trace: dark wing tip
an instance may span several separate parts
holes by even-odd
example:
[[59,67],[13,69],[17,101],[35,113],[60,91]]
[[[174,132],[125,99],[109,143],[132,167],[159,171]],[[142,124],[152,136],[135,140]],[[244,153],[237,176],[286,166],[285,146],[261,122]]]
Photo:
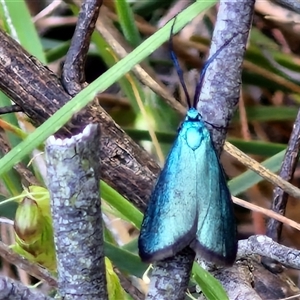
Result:
[[167,258],[175,255],[174,251],[173,251],[172,247],[168,247],[168,248],[163,249],[153,252],[149,252],[143,251],[140,247],[139,251],[139,255],[141,259],[144,263],[152,263],[154,262],[163,260]]
[[149,246],[149,238],[142,237],[140,236],[138,240],[139,255],[142,261],[146,263],[154,263],[152,262],[163,260],[167,258],[171,257],[175,255],[189,245],[195,236],[196,227],[194,225],[190,231],[170,245],[161,245],[158,249],[157,245]]
[[209,262],[211,262],[221,266],[232,266],[236,259],[237,251],[237,242],[233,241],[226,254],[224,255],[218,252],[208,248],[202,245],[196,240],[194,240],[190,245],[191,248],[195,251],[198,256]]

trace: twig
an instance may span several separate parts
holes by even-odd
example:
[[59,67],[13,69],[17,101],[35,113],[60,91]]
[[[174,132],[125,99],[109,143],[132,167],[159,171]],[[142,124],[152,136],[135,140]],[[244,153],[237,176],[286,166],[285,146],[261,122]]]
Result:
[[244,240],[240,240],[238,246],[238,255],[237,262],[232,268],[220,269],[214,270],[212,273],[222,284],[226,291],[229,299],[249,300],[276,299],[282,299],[287,296],[299,294],[299,290],[295,285],[289,284],[289,280],[282,274],[276,275],[264,268],[260,261],[260,256],[264,255],[283,264],[287,267],[298,269],[300,268],[300,251],[283,246],[273,241],[266,236],[260,235],[256,235]]
[[256,212],[262,213],[263,214],[286,225],[290,226],[300,231],[300,224],[292,220],[277,213],[272,210],[261,207],[241,199],[232,196],[232,199],[234,203],[240,206]]
[[147,300],[166,299],[174,299],[179,300],[184,299],[190,277],[190,274],[195,256],[195,254],[190,248],[186,248],[175,256],[156,263],[152,272],[151,279],[149,287],[149,291],[146,298]]
[[57,282],[55,278],[45,269],[35,263],[32,263],[15,252],[2,242],[0,240],[0,256],[4,258],[4,259],[12,264],[13,264],[24,270],[29,274],[33,276],[38,279],[45,281],[51,286],[55,287],[57,286]]
[[21,283],[14,280],[6,277],[0,276],[0,300],[14,299],[31,300],[49,300],[54,298],[52,298],[47,296],[35,289],[30,288],[25,286]]
[[273,2],[274,2],[293,11],[298,13],[299,15],[300,11],[300,3],[298,1],[290,0],[273,0]]
[[[257,162],[247,155],[231,144],[225,141],[224,149],[231,155],[241,162],[250,169],[252,170],[268,181],[272,183],[273,185],[278,186],[286,191],[290,195],[300,200],[300,189],[299,189],[287,181],[283,179],[279,176],[273,173]],[[294,160],[295,158],[297,163],[297,157],[290,152],[289,151],[289,155],[292,156],[289,160]],[[298,136],[298,142],[300,142],[300,138]]]
[[[40,184],[36,178],[30,170],[28,170],[22,162],[18,163],[19,164],[14,165],[14,169],[18,172],[22,179],[25,186],[32,185],[38,185]],[[0,150],[4,153],[6,154],[7,153],[11,150],[10,147],[5,140],[1,134],[0,137]]]
[[61,79],[65,89],[69,94],[73,96],[77,94],[83,87],[87,85],[85,82],[85,74],[84,70],[86,59],[87,53],[89,48],[91,36],[93,32],[95,27],[95,23],[98,17],[100,7],[102,4],[102,0],[84,0],[82,3],[75,30],[66,58],[63,68],[62,75]]
[[235,111],[240,96],[241,74],[244,54],[249,32],[252,22],[253,8],[255,1],[245,1],[241,2],[243,10],[239,11],[233,3],[220,2],[220,4],[217,21],[211,45],[210,56],[235,34],[238,34],[211,64],[204,79],[202,91],[200,95],[200,100],[197,107],[204,119],[209,123],[215,126],[210,126],[213,140],[216,149],[219,153],[222,151],[229,123]]
[[[287,181],[290,181],[292,178],[299,158],[300,142],[300,111],[299,109],[293,128],[287,149],[283,161],[279,175],[282,178]],[[285,215],[285,211],[288,198],[288,194],[286,189],[281,189],[279,184],[274,190],[273,195],[272,210],[282,215]],[[280,241],[281,233],[283,224],[273,219],[269,219],[267,226],[267,236],[271,237],[275,241]]]
[[[287,181],[290,181],[292,178],[299,158],[300,142],[300,111],[299,109],[294,125],[286,152],[283,161],[279,175],[282,178]],[[282,189],[282,186],[278,184],[275,188],[273,192],[272,210],[277,213],[284,216],[288,199],[288,194],[291,195],[286,189]],[[269,218],[267,225],[267,230],[266,235],[272,238],[274,241],[279,242],[281,237],[282,227],[282,223],[277,220],[273,218]],[[279,264],[275,263],[267,257],[263,257],[262,262],[266,267],[274,272],[282,273],[282,268]]]
[[255,236],[250,236],[247,240],[243,240],[239,241],[238,253],[238,257],[245,257],[249,255],[256,254],[261,256],[265,256],[274,260],[280,263],[289,268],[293,268],[299,270],[300,270],[300,251],[296,249],[293,249],[277,243],[270,238],[266,236],[262,235],[253,235]]
[[114,270],[115,272],[118,276],[121,284],[125,291],[130,294],[130,295],[133,299],[134,300],[140,300],[144,299],[144,295],[132,284],[130,280],[125,277],[118,269],[114,267]]
[[40,12],[32,18],[33,23],[35,23],[39,21],[41,19],[49,15],[57,8],[61,5],[62,1],[63,0],[58,0],[51,3],[47,6]]
[[59,295],[64,299],[107,299],[104,256],[103,237],[99,188],[100,173],[99,164],[99,138],[100,130],[98,125],[94,124],[86,127],[83,133],[66,140],[56,139],[52,136],[47,140],[46,155],[48,183],[51,199],[51,208],[58,265],[58,279]]
[[16,105],[12,105],[10,106],[0,107],[0,115],[5,114],[17,112],[22,112],[23,110],[20,106]]

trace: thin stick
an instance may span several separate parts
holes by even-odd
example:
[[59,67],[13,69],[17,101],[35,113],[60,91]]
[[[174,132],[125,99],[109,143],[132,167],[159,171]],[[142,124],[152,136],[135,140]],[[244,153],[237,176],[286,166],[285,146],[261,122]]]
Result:
[[276,186],[278,186],[284,190],[285,192],[294,197],[298,199],[300,199],[300,189],[299,189],[290,183],[284,180],[280,177],[267,169],[259,163],[245,154],[237,148],[231,144],[227,142],[225,142],[224,146],[224,150],[234,157],[244,165],[258,174],[262,177]]
[[276,220],[292,227],[300,231],[300,224],[294,221],[275,212],[269,209],[266,209],[256,205],[248,202],[244,200],[232,196],[232,199],[234,203],[245,208],[249,209],[249,210],[258,212],[262,213],[267,216]]

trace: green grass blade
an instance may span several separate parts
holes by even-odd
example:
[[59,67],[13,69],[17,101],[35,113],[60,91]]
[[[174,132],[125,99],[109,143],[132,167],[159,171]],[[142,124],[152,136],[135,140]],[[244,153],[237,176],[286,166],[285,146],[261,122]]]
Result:
[[[245,191],[249,188],[258,183],[264,180],[263,178],[254,172],[250,170],[247,171],[231,180],[228,184],[230,191],[233,196],[236,196]],[[281,166],[283,158],[285,154],[286,150],[284,150],[263,162],[262,165],[268,169],[273,172],[278,172]]]
[[113,262],[115,266],[121,270],[126,272],[131,275],[141,278],[145,272],[148,266],[148,265],[143,263],[140,259],[138,255],[133,254],[108,242],[105,242],[104,247],[105,256],[106,256]]
[[5,22],[6,27],[12,37],[18,41],[29,53],[36,57],[44,64],[46,64],[46,60],[42,46],[38,35],[35,27],[33,23],[27,6],[24,0],[13,1],[11,0],[4,0],[0,2],[0,15]]
[[130,222],[137,228],[139,229],[141,225],[143,217],[143,214],[127,200],[116,191],[103,181],[100,181],[101,198],[102,198],[119,212]]
[[[298,111],[297,107],[278,106],[278,107],[274,106],[270,106],[256,105],[258,106],[248,107],[246,108],[247,118],[248,122],[254,121],[258,122],[277,121],[294,121],[297,116]],[[238,112],[233,118],[233,122],[240,122],[240,116]]]
[[[97,48],[97,49],[105,63],[109,68],[116,64],[116,58],[115,58],[113,49],[109,46],[102,36],[98,33],[96,32],[92,35],[92,39]],[[128,79],[129,78],[124,76],[118,80],[122,90],[131,103],[133,108],[136,113],[139,113],[140,110],[136,102],[135,95],[133,91],[132,85],[130,83]],[[144,94],[140,84],[137,79],[133,76],[131,76],[133,82],[134,82],[139,94],[141,98],[144,98]]]
[[206,271],[196,263],[194,261],[192,272],[193,270],[193,276],[195,280],[199,285],[200,286],[202,291],[208,300],[228,300],[228,297],[225,291],[219,281],[213,277],[210,273]]
[[233,138],[229,138],[228,141],[245,153],[247,153],[253,155],[265,156],[270,157],[277,154],[281,151],[285,150],[287,146],[286,144],[273,143],[260,141],[250,140],[252,141],[246,141],[241,139]]
[[119,18],[119,22],[123,33],[126,39],[132,47],[137,47],[142,42],[139,31],[138,30],[136,26],[134,16],[130,6],[127,0],[115,0],[115,4],[117,13]]

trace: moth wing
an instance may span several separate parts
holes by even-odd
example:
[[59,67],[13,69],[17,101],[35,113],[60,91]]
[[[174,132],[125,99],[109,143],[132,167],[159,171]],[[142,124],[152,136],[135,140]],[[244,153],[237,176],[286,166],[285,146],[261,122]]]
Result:
[[150,262],[160,260],[174,255],[185,247],[188,246],[196,234],[197,228],[197,211],[195,208],[197,204],[196,191],[196,175],[195,154],[187,145],[185,140],[179,135],[172,148],[150,198],[141,229],[139,240],[139,253],[142,260],[146,262]]
[[199,214],[196,238],[190,245],[198,255],[199,252],[201,256],[207,260],[219,263],[223,265],[231,265],[235,261],[237,252],[236,231],[236,224],[231,197],[223,170],[218,157],[209,137],[207,142],[203,141],[203,149],[205,149],[205,155],[197,155],[197,172],[198,176],[197,183],[197,195],[199,203]]

